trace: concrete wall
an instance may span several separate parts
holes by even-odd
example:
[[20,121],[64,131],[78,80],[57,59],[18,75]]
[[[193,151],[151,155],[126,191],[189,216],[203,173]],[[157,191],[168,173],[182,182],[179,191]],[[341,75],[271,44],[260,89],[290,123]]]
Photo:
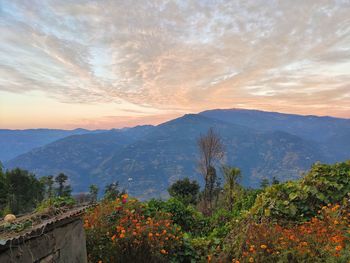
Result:
[[0,263],[11,263],[13,262],[18,263],[49,263],[53,262],[62,263],[87,263],[86,242],[85,233],[83,228],[83,224],[81,218],[77,218],[65,224],[56,227],[49,231],[27,240],[20,244],[15,246],[10,245],[8,249],[0,254]]

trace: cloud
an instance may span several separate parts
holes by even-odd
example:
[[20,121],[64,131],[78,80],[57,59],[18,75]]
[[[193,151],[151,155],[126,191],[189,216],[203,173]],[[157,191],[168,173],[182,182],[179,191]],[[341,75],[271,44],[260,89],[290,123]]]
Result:
[[223,1],[112,1],[108,0],[90,1],[4,1],[0,0],[0,33],[2,37],[0,45],[0,89],[17,93],[40,90],[60,101],[76,103],[100,103],[125,101],[129,103],[161,110],[186,111],[198,111],[209,108],[246,107],[305,113],[309,111],[349,117],[350,63],[350,5],[349,1]]

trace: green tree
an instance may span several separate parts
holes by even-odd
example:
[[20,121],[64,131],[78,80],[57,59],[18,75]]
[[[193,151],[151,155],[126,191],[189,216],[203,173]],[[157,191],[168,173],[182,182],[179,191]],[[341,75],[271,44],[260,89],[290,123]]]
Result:
[[71,187],[68,183],[67,185],[68,176],[63,173],[61,173],[55,177],[55,181],[58,185],[57,189],[56,187],[56,192],[59,197],[68,197],[71,195],[71,191],[72,191]]
[[7,200],[8,194],[8,188],[5,174],[3,171],[3,169],[1,163],[0,164],[0,211],[3,211],[7,205],[8,204]]
[[271,184],[274,185],[276,185],[280,183],[280,181],[274,176],[273,176]]
[[97,186],[93,184],[91,185],[90,185],[89,189],[89,193],[91,202],[96,202],[97,200],[98,192],[99,190]]
[[267,178],[263,178],[260,182],[260,188],[263,189],[264,189],[270,185],[270,183],[268,179]]
[[5,178],[2,179],[7,189],[6,198],[6,207],[12,212],[16,214],[21,213],[28,212],[35,208],[44,198],[44,184],[37,179],[34,174],[29,173],[28,171],[22,170],[17,168],[6,172],[5,174]]
[[49,199],[53,198],[54,194],[53,189],[54,182],[54,178],[51,174],[50,176],[45,176],[41,177],[40,181],[44,184],[45,188],[45,197]]
[[200,187],[198,183],[195,181],[190,181],[187,177],[185,178],[177,181],[173,184],[172,184],[168,190],[169,194],[173,197],[176,198],[182,202],[186,205],[193,204],[194,206],[197,202]]
[[106,184],[104,198],[108,200],[112,200],[115,199],[121,194],[119,190],[119,182],[114,182],[107,185]]
[[239,187],[238,180],[239,180],[241,176],[241,172],[239,168],[224,166],[223,168],[223,172],[225,180],[225,184],[224,186],[226,197],[228,201],[230,211],[232,212],[233,208],[234,199]]

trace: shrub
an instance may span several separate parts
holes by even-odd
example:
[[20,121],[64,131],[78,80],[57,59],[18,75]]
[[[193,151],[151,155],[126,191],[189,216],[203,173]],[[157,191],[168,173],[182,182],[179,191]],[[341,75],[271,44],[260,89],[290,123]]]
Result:
[[333,165],[329,165],[316,163],[312,167],[309,173],[301,180],[274,185],[267,188],[263,193],[259,195],[252,210],[253,213],[258,216],[267,216],[274,219],[281,220],[281,219],[303,221],[307,220],[314,216],[320,207],[330,203],[335,203],[339,202],[350,193],[350,161],[342,163],[337,163]]
[[266,221],[259,223],[250,222],[245,220],[236,226],[236,233],[231,233],[231,237],[237,242],[230,248],[230,258],[242,262],[346,262],[350,255],[350,208],[348,200],[341,205],[338,204],[325,206],[318,212],[318,216],[312,218],[308,221],[297,225],[293,224],[283,225],[274,222]]
[[189,232],[193,235],[200,235],[206,233],[208,228],[209,219],[205,218],[201,213],[191,206],[186,206],[179,200],[175,198],[170,198],[169,200],[165,201],[154,199],[149,201],[147,207],[147,212],[149,216],[153,216],[156,213],[162,211],[168,213],[170,213],[172,218],[173,222],[181,226],[182,230]]
[[177,257],[177,252],[180,251],[183,244],[183,235],[179,226],[175,225],[171,219],[170,214],[161,211],[157,211],[153,213],[152,217],[146,216],[146,206],[134,199],[127,201],[127,195],[123,195],[122,199],[117,198],[114,202],[106,200],[89,212],[85,217],[84,226],[86,230],[87,238],[87,242],[88,258],[90,262],[97,262],[100,260],[103,262],[168,262]]
[[185,178],[177,181],[173,184],[172,184],[168,190],[169,194],[173,197],[179,200],[185,204],[186,205],[192,204],[194,205],[197,203],[200,186],[199,185],[196,181],[190,181],[189,178]]

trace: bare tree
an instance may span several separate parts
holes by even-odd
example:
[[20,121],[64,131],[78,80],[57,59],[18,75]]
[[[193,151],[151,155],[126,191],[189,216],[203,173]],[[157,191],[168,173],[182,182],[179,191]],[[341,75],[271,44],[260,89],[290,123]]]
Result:
[[215,183],[217,179],[216,171],[215,166],[223,159],[224,155],[224,147],[221,138],[219,134],[215,132],[213,128],[210,128],[206,134],[199,137],[198,141],[199,155],[200,155],[198,164],[199,170],[203,176],[205,181],[204,198],[204,208],[207,213],[208,207],[210,213],[212,209],[212,203],[214,191]]

